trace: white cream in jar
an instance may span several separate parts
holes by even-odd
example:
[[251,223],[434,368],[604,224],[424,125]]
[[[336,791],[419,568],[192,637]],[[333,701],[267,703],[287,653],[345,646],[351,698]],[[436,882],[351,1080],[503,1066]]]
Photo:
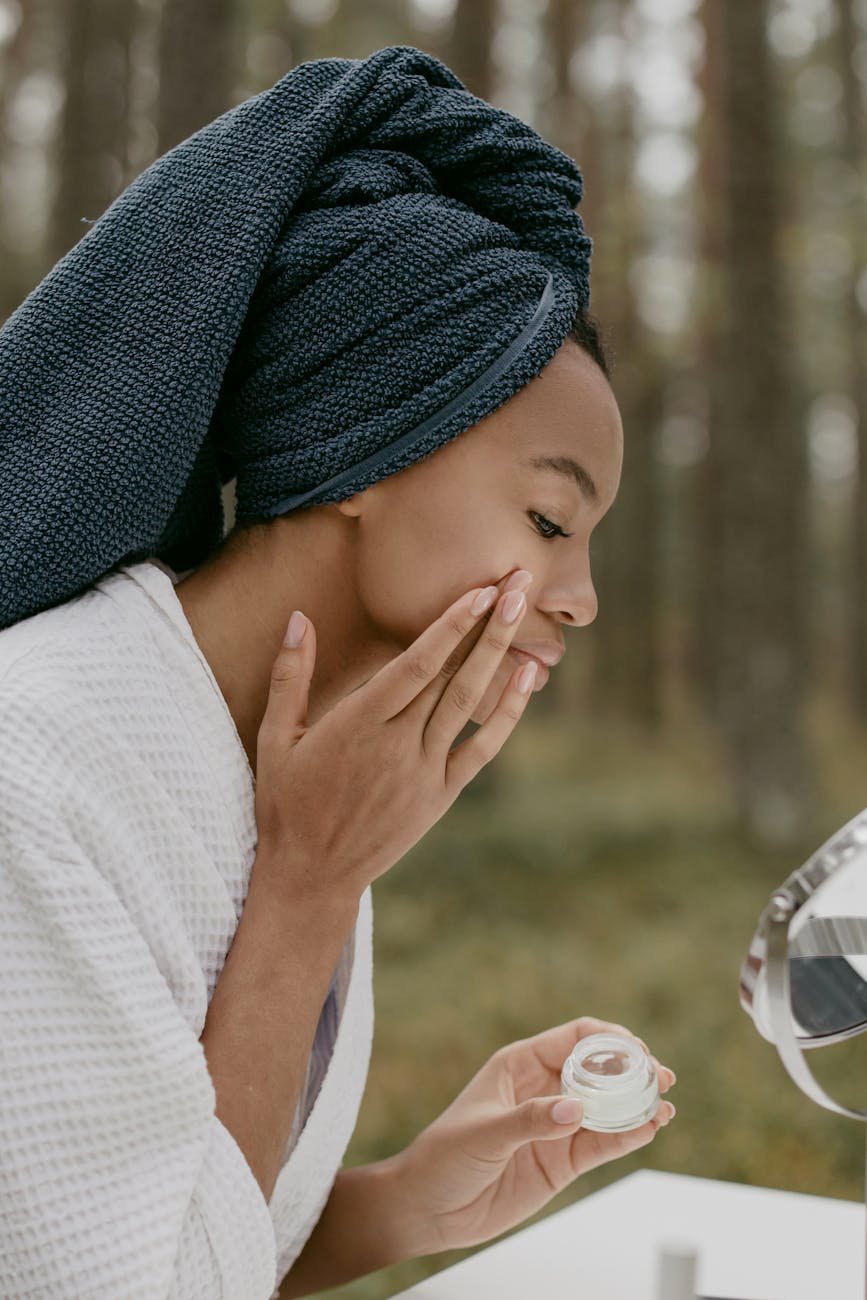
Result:
[[653,1062],[638,1041],[616,1033],[598,1033],[586,1037],[579,1041],[564,1063],[561,1074],[561,1094],[580,1100],[583,1106],[582,1127],[598,1132],[622,1132],[641,1126],[654,1115],[660,1100],[656,1071]]

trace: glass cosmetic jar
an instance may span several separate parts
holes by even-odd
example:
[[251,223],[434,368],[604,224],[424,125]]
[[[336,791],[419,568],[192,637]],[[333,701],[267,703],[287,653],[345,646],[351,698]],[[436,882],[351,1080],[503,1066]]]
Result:
[[622,1132],[636,1128],[648,1121],[656,1111],[660,1098],[655,1067],[651,1059],[636,1040],[613,1033],[597,1033],[580,1040],[564,1063],[561,1074],[561,1093],[582,1102],[584,1113],[581,1127],[600,1132]]

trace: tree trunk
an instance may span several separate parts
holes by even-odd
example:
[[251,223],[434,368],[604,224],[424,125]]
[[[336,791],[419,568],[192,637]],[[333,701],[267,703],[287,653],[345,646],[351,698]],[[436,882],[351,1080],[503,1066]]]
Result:
[[493,95],[494,75],[492,56],[492,46],[497,14],[497,0],[457,0],[451,37],[447,44],[445,61],[457,75],[471,93],[490,101]]
[[[853,496],[851,582],[849,645],[851,699],[855,715],[861,723],[867,723],[867,322],[857,294],[857,277],[853,275],[846,305],[846,334],[849,347],[847,385],[856,413],[858,454]],[[864,267],[867,242],[864,235],[865,206],[862,200],[865,144],[864,113],[861,85],[853,63],[853,57],[858,47],[858,31],[854,20],[852,0],[835,0],[838,23],[838,64],[843,92],[843,160],[848,165],[852,179],[852,198],[846,207],[855,268]]]
[[157,117],[158,155],[162,154],[232,107],[232,49],[234,0],[164,0],[159,34],[159,99]]
[[[601,710],[651,728],[660,721],[658,502],[658,467],[653,447],[664,400],[660,367],[649,350],[647,336],[638,316],[629,274],[641,242],[640,207],[633,190],[635,148],[634,103],[631,87],[621,89],[613,128],[604,143],[610,159],[604,220],[594,272],[599,289],[593,304],[612,337],[618,358],[611,379],[624,424],[624,464],[619,494],[608,517],[598,527],[594,568],[600,611],[592,635],[596,649],[595,698]],[[621,22],[629,19],[629,6],[621,7]]]
[[[0,48],[0,127],[5,123],[8,106],[13,102],[19,86],[29,68],[29,63],[35,19],[35,5],[21,8],[18,27],[5,46]],[[0,284],[0,324],[16,309],[30,288],[30,279],[25,270],[10,223],[7,219],[7,205],[0,200],[0,265],[3,269]],[[9,140],[4,130],[0,129],[0,173],[3,189],[11,184]]]
[[52,260],[58,259],[87,233],[87,223],[95,221],[128,183],[130,47],[134,22],[133,0],[67,0],[62,9],[64,20],[64,58],[63,73],[66,92],[58,149],[58,180],[49,240]]
[[806,475],[802,410],[787,324],[789,317],[779,245],[782,198],[779,172],[782,144],[777,120],[778,104],[766,34],[768,0],[739,5],[713,0],[718,7],[724,62],[722,90],[726,141],[725,231],[726,297],[722,332],[720,401],[711,437],[719,476],[721,539],[717,560],[719,675],[717,716],[728,747],[738,808],[746,827],[764,840],[783,842],[802,835],[808,813],[808,774],[802,718],[805,637],[802,597],[805,562]]
[[581,169],[585,184],[585,191],[578,209],[588,234],[592,235],[597,223],[598,200],[602,189],[601,160],[598,154],[599,134],[597,122],[591,107],[577,90],[570,74],[571,60],[584,41],[596,0],[549,0],[546,24],[548,50],[553,70],[553,89],[550,101],[543,109],[543,129],[547,138],[574,159]]
[[697,230],[699,305],[695,360],[697,374],[705,386],[705,414],[709,436],[709,448],[695,475],[697,491],[697,563],[692,567],[690,600],[692,631],[688,652],[689,674],[710,716],[719,724],[721,657],[720,629],[723,617],[722,576],[723,563],[722,470],[721,457],[724,432],[721,425],[721,408],[727,376],[719,362],[725,309],[726,258],[724,217],[726,178],[721,12],[719,0],[703,0],[699,14],[704,33],[704,61],[698,80],[704,106],[698,133],[699,152],[697,205]]

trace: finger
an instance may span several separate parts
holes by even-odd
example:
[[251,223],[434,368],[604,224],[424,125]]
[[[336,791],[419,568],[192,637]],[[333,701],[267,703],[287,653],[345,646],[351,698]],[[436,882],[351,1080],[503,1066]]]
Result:
[[490,605],[477,619],[474,627],[442,665],[441,673],[418,695],[411,708],[424,706],[425,724],[443,696],[445,688],[467,662],[471,652],[482,638],[504,595],[512,591],[526,591],[532,581],[532,574],[519,568],[481,591],[494,594]]
[[578,1099],[548,1096],[532,1098],[515,1107],[507,1118],[511,1134],[514,1150],[530,1141],[561,1138],[579,1129],[583,1119],[583,1107]]
[[606,1028],[602,1032],[609,1032],[618,1033],[624,1036],[631,1038],[639,1043],[646,1055],[650,1055],[650,1051],[646,1043],[642,1039],[626,1026],[615,1022],[607,1022]]
[[[489,716],[473,735],[452,749],[446,759],[446,784],[449,791],[462,790],[501,749],[523,715],[533,689],[536,669],[530,664],[518,667],[509,679],[497,704]],[[458,732],[454,733],[449,743],[453,742]]]
[[659,1127],[651,1120],[634,1129],[623,1132],[607,1133],[581,1128],[572,1137],[569,1150],[571,1167],[576,1176],[614,1160],[628,1155],[652,1142]]
[[[512,591],[500,597],[481,636],[456,674],[452,676],[430,713],[424,731],[424,751],[445,758],[490,685],[507,652],[526,613],[526,597],[523,591]],[[497,706],[468,744],[453,752],[460,757],[446,765],[451,777],[465,785],[499,749],[523,713],[530,693],[519,690],[517,684],[522,672],[509,660],[513,670]]]
[[676,1112],[671,1102],[661,1101],[654,1115],[650,1120],[636,1128],[622,1132],[607,1133],[579,1128],[573,1136],[570,1148],[570,1160],[576,1176],[603,1164],[630,1154],[653,1141],[659,1129],[667,1125]]
[[653,1124],[657,1130],[661,1127],[665,1127],[677,1113],[674,1104],[669,1101],[661,1101],[649,1123]]
[[287,641],[292,621],[287,626],[284,640],[272,664],[268,699],[257,739],[257,746],[273,742],[293,745],[306,729],[310,685],[315,664],[317,643],[315,629],[309,619],[304,618],[303,639],[297,647],[290,646]]
[[376,672],[366,685],[378,720],[387,720],[402,712],[430,687],[438,683],[440,697],[446,684],[465,660],[468,651],[482,636],[490,615],[490,608],[477,614],[471,612],[472,603],[485,588],[475,588],[457,599],[405,650]]
[[592,1034],[606,1032],[620,1032],[634,1038],[622,1026],[590,1016],[581,1016],[511,1043],[501,1050],[516,1070],[521,1068],[526,1062],[534,1061],[542,1069],[555,1072],[558,1076],[566,1058],[580,1040]]
[[478,1127],[475,1135],[474,1148],[486,1159],[507,1160],[522,1146],[531,1141],[561,1138],[577,1130],[580,1126],[584,1110],[578,1100],[559,1096],[548,1096],[532,1098],[492,1118]]
[[673,1086],[676,1081],[676,1077],[673,1071],[668,1068],[661,1065],[657,1058],[650,1056],[656,1070],[658,1086],[660,1093],[665,1093]]

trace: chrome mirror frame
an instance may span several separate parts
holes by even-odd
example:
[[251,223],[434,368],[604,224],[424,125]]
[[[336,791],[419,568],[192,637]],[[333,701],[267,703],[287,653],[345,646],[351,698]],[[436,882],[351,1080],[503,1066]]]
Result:
[[[762,1035],[774,1043],[790,1077],[809,1098],[830,1111],[863,1121],[867,1120],[867,1110],[855,1110],[837,1103],[819,1084],[807,1063],[803,1051],[845,1040],[867,1031],[867,1010],[864,1021],[841,1031],[822,1034],[795,1032],[791,1002],[790,958],[796,957],[839,957],[867,955],[867,917],[819,917],[804,921],[790,940],[793,924],[820,888],[855,857],[863,855],[867,874],[867,809],[863,810],[834,834],[775,890],[763,911],[740,972],[739,1001]],[[766,985],[767,1019],[759,1011],[756,995],[763,977]]]

